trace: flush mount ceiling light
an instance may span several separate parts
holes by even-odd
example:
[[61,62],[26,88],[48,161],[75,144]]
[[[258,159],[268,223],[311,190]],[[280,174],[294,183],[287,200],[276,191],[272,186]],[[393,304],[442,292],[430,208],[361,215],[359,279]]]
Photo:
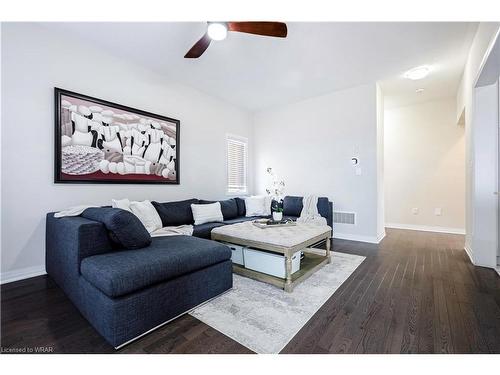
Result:
[[216,22],[212,23],[208,24],[207,32],[209,37],[213,40],[219,41],[225,39],[227,35],[227,27],[225,23],[221,23]]
[[404,75],[405,78],[413,80],[417,80],[425,78],[429,73],[429,67],[425,66],[421,66],[412,69],[406,72]]

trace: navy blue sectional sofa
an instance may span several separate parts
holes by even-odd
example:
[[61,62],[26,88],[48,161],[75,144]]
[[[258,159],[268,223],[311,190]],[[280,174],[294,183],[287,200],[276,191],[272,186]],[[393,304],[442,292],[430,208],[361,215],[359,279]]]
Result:
[[[221,201],[224,222],[195,225],[193,236],[150,237],[144,227],[133,214],[123,210],[106,207],[87,209],[81,216],[56,218],[53,213],[47,214],[46,237],[46,271],[62,289],[83,315],[110,344],[117,348],[183,314],[200,304],[232,288],[232,275],[231,250],[225,245],[209,240],[211,230],[219,226],[255,219],[255,217],[245,217],[244,199],[235,198]],[[212,203],[204,200],[191,199],[185,201],[161,203],[152,202],[162,219],[163,226],[173,226],[193,223],[191,203]],[[284,217],[297,218],[302,208],[302,197],[286,197],[284,201]],[[332,227],[332,203],[326,198],[319,198],[318,210],[328,223]]]

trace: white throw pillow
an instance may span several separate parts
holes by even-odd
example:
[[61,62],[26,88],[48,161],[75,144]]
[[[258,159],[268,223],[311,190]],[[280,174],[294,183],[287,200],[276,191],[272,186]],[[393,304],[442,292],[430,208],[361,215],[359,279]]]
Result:
[[131,212],[130,207],[130,203],[129,199],[125,198],[125,199],[118,200],[112,199],[112,207],[114,208],[118,208],[126,210]]
[[162,228],[162,222],[160,217],[158,213],[154,207],[149,200],[147,200],[140,202],[136,201],[130,202],[130,211],[138,217],[149,233]]
[[246,197],[245,199],[246,213],[246,217],[257,216],[263,216],[270,215],[270,199],[269,202],[269,214],[266,208],[266,203],[268,200],[266,196],[252,196],[250,197]]
[[222,214],[220,202],[216,202],[211,204],[191,204],[192,211],[195,225],[199,225],[204,223],[215,222],[223,222],[223,214]]

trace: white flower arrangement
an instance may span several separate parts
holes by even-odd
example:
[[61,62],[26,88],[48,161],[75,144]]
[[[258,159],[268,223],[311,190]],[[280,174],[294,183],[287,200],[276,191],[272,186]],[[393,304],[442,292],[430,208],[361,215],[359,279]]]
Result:
[[268,186],[266,188],[266,192],[268,196],[269,196],[278,203],[280,208],[284,195],[285,187],[285,183],[283,179],[278,179],[271,167],[266,168],[266,173],[268,174],[269,178]]

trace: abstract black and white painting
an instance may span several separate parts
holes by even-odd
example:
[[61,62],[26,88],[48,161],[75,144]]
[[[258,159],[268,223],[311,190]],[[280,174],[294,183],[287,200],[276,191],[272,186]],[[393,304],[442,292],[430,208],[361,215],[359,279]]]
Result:
[[179,141],[180,121],[175,119],[150,113],[65,90],[55,88],[55,183],[156,183],[179,184]]

